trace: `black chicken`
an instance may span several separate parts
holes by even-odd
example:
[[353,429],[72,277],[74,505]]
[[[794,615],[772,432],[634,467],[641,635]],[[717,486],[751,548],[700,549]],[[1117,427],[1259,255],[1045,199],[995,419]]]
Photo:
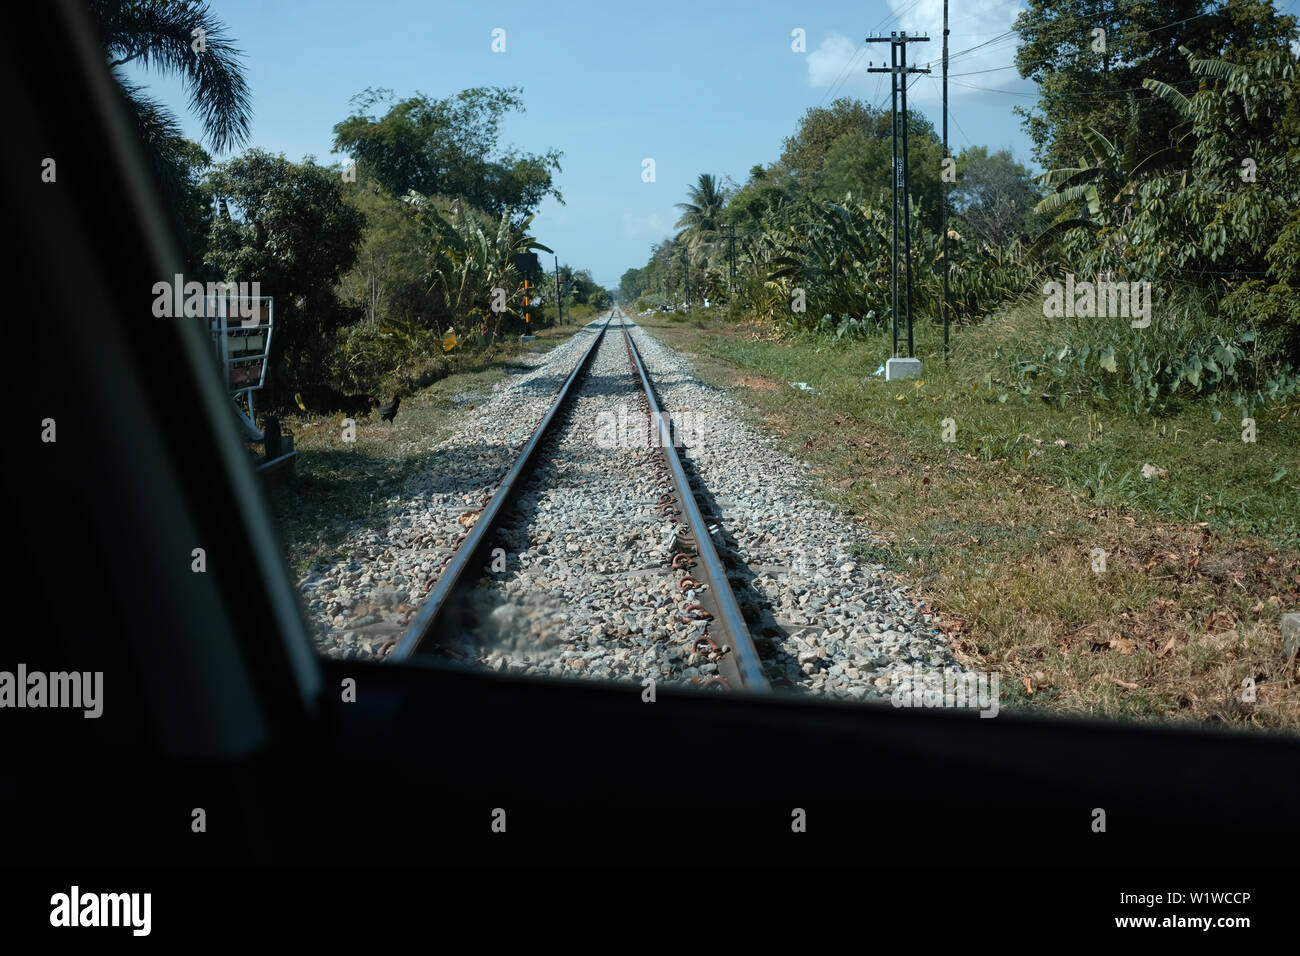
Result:
[[388,420],[391,424],[394,420],[400,404],[400,395],[395,395],[393,402],[377,407],[382,420]]

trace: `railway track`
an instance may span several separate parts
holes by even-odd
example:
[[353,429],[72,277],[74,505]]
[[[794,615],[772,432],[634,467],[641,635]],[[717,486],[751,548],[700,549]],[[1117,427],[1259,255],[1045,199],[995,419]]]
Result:
[[767,689],[764,667],[727,574],[738,563],[720,543],[719,518],[678,447],[683,432],[662,404],[632,334],[633,324],[616,309],[601,323],[586,327],[590,340],[551,404],[490,497],[430,583],[429,595],[386,657],[390,660],[443,656],[500,669],[508,663],[552,662],[560,673],[627,679],[652,678],[722,689]]

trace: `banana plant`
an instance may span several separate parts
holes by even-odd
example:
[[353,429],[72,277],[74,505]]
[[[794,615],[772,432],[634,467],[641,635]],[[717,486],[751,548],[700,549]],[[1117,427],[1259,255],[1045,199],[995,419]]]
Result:
[[[871,314],[882,318],[889,313],[891,246],[892,225],[882,208],[857,201],[850,195],[842,202],[802,203],[796,215],[778,227],[765,222],[764,240],[769,249],[767,280],[788,295],[797,287],[804,290],[808,313],[791,313],[787,323],[802,327],[813,321],[806,316],[825,313],[861,319]],[[918,214],[913,210],[913,261],[914,281],[927,261]]]
[[524,251],[553,251],[526,232],[533,218],[527,217],[515,226],[508,211],[502,214],[493,233],[485,231],[478,215],[459,202],[454,204],[449,218],[440,213],[428,198],[412,190],[405,198],[427,227],[431,235],[429,277],[431,291],[437,290],[449,320],[477,333],[486,341],[494,340],[504,316],[518,317],[522,298],[522,278],[514,265],[513,256]]
[[[1193,132],[1196,116],[1195,100],[1168,83],[1150,78],[1143,80],[1143,87],[1172,109],[1183,121],[1171,131],[1175,142],[1139,158],[1140,122],[1137,104],[1130,96],[1129,120],[1122,149],[1093,128],[1086,128],[1082,135],[1094,159],[1080,158],[1078,166],[1055,169],[1034,177],[1040,182],[1057,190],[1037,204],[1036,211],[1050,216],[1076,208],[1076,213],[1052,224],[1033,241],[1035,250],[1073,229],[1120,231],[1120,247],[1126,245],[1122,231],[1134,217],[1139,185],[1172,168],[1183,166],[1178,188],[1187,189],[1197,140]],[[1187,59],[1190,71],[1201,78],[1200,89],[1205,89],[1211,80],[1231,80],[1240,68],[1224,60],[1197,58],[1187,47],[1178,48]]]
[[[1038,213],[1050,216],[1070,213],[1049,226],[1035,238],[1030,249],[1037,251],[1055,239],[1075,229],[1116,236],[1120,253],[1126,245],[1124,231],[1133,218],[1138,186],[1156,172],[1191,156],[1189,151],[1178,145],[1140,157],[1140,115],[1135,101],[1130,97],[1128,122],[1123,142],[1116,145],[1094,128],[1086,127],[1081,134],[1092,156],[1091,161],[1081,156],[1076,166],[1054,169],[1035,177],[1036,181],[1056,189],[1034,207]],[[1157,94],[1167,102],[1176,102],[1177,90],[1170,88]]]

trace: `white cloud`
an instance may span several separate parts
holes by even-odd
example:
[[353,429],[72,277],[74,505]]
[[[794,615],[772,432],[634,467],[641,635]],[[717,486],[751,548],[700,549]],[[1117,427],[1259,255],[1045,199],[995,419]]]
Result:
[[625,236],[632,238],[650,236],[657,240],[673,232],[672,224],[677,218],[669,213],[652,212],[647,215],[635,215],[626,211],[623,214],[623,231]]
[[[949,2],[950,94],[953,98],[975,92],[965,84],[999,89],[1021,81],[1013,63],[1018,40],[1014,34],[1005,38],[1022,6],[1022,0],[969,0],[960,4]],[[834,95],[861,95],[880,89],[888,95],[888,75],[866,73],[869,60],[878,66],[890,63],[889,44],[863,43],[863,37],[832,33],[807,55],[809,86],[836,91]],[[922,0],[914,6],[912,0],[888,0],[893,16],[887,23],[874,25],[878,34],[904,29],[915,35],[929,34],[930,40],[908,45],[908,65],[931,67],[934,83],[922,77],[910,88],[909,97],[924,100],[937,97],[942,63],[943,0]],[[999,37],[994,43],[970,53],[961,52]]]
[[859,50],[859,46],[842,34],[833,34],[820,43],[818,47],[807,55],[807,61],[810,85],[814,87],[829,87],[841,77],[845,67]]

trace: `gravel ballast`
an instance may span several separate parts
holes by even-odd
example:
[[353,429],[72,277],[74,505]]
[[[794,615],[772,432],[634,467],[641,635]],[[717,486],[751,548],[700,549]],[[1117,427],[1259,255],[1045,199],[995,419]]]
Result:
[[[672,526],[655,509],[668,484],[655,450],[647,447],[647,426],[616,318],[558,429],[539,450],[537,465],[494,535],[494,553],[472,598],[479,627],[445,639],[442,654],[493,670],[556,677],[695,683],[717,673],[717,658],[689,650],[702,625],[682,620],[681,612],[692,596],[678,591],[669,548]],[[858,700],[887,700],[921,670],[960,669],[918,602],[883,569],[853,558],[853,547],[866,532],[819,497],[805,466],[741,420],[727,394],[696,381],[688,361],[638,327],[631,331],[662,405],[678,426],[679,454],[704,485],[721,518],[718,538],[742,564],[730,574],[773,687]],[[382,656],[402,632],[457,540],[472,523],[593,336],[594,326],[534,360],[536,367],[506,383],[473,410],[458,412],[453,435],[429,449],[429,459],[388,502],[376,524],[351,530],[343,547],[349,559],[314,566],[300,583],[322,653],[346,658]]]

